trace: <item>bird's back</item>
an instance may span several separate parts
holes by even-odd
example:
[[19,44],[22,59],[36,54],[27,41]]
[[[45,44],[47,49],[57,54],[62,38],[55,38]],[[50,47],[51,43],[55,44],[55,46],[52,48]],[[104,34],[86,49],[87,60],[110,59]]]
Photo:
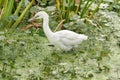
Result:
[[66,30],[62,30],[54,33],[58,36],[59,36],[59,39],[64,45],[69,46],[75,46],[81,43],[82,41],[88,39],[86,38],[88,37],[83,34],[78,34],[72,31]]

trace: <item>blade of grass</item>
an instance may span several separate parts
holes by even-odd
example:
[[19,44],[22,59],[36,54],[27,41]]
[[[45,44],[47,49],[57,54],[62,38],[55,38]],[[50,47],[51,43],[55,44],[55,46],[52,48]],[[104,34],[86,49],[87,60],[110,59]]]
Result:
[[85,13],[87,9],[87,5],[88,5],[90,1],[88,0],[83,9],[80,16],[81,16],[82,18]]
[[[18,14],[21,8],[24,1],[25,0],[21,0],[18,6],[17,7],[17,8],[14,13],[14,15],[18,16]],[[12,20],[11,20],[8,25],[8,27],[12,27],[10,26],[12,25],[14,21]]]
[[12,13],[12,12],[14,5],[14,0],[9,0],[8,6],[7,9],[7,13],[9,17]]
[[65,14],[65,18],[66,22],[69,22],[69,18],[71,7],[71,5],[70,0],[67,0],[67,2],[68,6],[67,6]]
[[3,4],[3,0],[0,0],[0,8],[1,8]]
[[104,1],[102,0],[101,0],[96,7],[90,17],[91,18],[92,18],[99,8],[100,4]]
[[20,8],[21,8],[24,1],[25,0],[21,0],[18,6],[17,7],[17,8],[14,13],[14,15],[18,15]]
[[36,0],[32,0],[29,4],[24,10],[20,16],[12,26],[13,30],[12,28],[13,31],[18,25],[21,21],[26,12],[27,12],[34,2]]
[[84,7],[81,13],[81,17],[83,18],[86,12],[86,10],[87,12],[89,8],[95,0],[89,1],[91,0],[87,0],[87,2]]
[[69,6],[71,11],[75,10],[75,0],[69,0],[68,4],[69,2]]
[[7,0],[5,1],[4,2],[3,9],[2,20],[6,15],[7,17],[7,10],[8,0]]
[[55,32],[60,29],[61,29],[62,25],[65,20],[65,19],[61,21],[57,26],[54,31]]
[[11,15],[14,3],[14,0],[9,0],[11,1],[6,0],[5,2],[4,0],[4,6],[3,7],[4,9],[3,14],[3,18],[6,17],[10,16]]
[[78,7],[77,5],[76,13],[78,13],[79,9],[80,11],[82,0],[80,0],[79,3]]
[[62,13],[62,20],[65,16],[65,11],[66,13],[65,8],[66,0],[62,0],[62,11],[61,9]]
[[9,17],[12,13],[12,11],[14,7],[14,0],[5,0],[3,6],[3,10],[2,8],[3,11],[1,15],[1,19],[2,27],[3,28],[7,27],[9,25],[7,25],[9,21]]
[[60,1],[58,0],[56,0],[56,7],[59,12],[60,9]]

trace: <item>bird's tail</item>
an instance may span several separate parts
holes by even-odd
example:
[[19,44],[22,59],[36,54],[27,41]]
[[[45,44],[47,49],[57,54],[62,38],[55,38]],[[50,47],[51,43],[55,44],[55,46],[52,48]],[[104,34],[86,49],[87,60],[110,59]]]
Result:
[[87,40],[88,38],[89,37],[83,34],[80,34],[80,38],[84,40]]

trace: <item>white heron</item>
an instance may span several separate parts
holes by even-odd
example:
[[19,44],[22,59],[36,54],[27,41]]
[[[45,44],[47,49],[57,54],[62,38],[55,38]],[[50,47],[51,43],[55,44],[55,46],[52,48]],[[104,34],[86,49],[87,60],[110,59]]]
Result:
[[87,40],[88,38],[89,37],[83,34],[79,34],[69,30],[63,30],[55,32],[52,32],[49,26],[49,15],[45,12],[43,11],[41,11],[37,13],[36,12],[35,16],[28,20],[31,21],[37,19],[41,19],[42,17],[43,21],[43,28],[44,32],[46,35],[50,43],[55,46],[65,51],[69,51],[75,47],[77,47],[83,40]]

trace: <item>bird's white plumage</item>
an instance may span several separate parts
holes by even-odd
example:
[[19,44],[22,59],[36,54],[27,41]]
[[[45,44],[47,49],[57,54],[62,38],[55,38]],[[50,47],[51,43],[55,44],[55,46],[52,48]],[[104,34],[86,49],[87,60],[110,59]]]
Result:
[[77,47],[83,40],[87,40],[88,36],[87,36],[83,34],[79,34],[69,30],[63,30],[55,32],[52,32],[50,28],[49,27],[49,17],[47,13],[43,11],[38,12],[37,15],[36,13],[34,17],[30,19],[30,21],[34,19],[38,19],[43,18],[43,29],[49,41],[54,45],[58,47],[63,50],[68,51],[75,47]]

